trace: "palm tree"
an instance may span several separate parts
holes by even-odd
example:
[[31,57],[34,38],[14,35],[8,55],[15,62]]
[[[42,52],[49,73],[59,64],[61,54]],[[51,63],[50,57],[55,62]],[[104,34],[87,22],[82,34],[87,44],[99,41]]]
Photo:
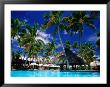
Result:
[[96,29],[94,22],[95,19],[99,16],[99,12],[97,11],[74,11],[76,12],[72,12],[72,16],[65,17],[63,20],[69,24],[69,27],[70,29],[65,30],[71,35],[75,34],[75,31],[77,33],[78,32],[79,33],[80,41],[80,46],[81,48],[81,43],[82,39],[81,41],[83,35],[84,27],[85,26],[87,26],[91,29]]
[[20,37],[19,42],[20,46],[24,48],[25,50],[26,53],[27,51],[27,56],[25,64],[26,65],[28,57],[30,57],[34,55],[34,56],[38,54],[38,51],[39,53],[41,49],[42,51],[44,44],[44,42],[42,40],[38,39],[36,41],[36,38],[37,34],[36,36],[37,26],[36,25],[32,26],[28,26],[30,25],[26,26],[27,29],[21,31],[23,32],[20,33]]
[[18,19],[11,19],[11,38],[13,39],[18,35],[18,31],[20,28],[20,23]]
[[19,50],[15,52],[12,51],[12,55],[11,64],[11,68],[17,68],[21,66],[22,65],[22,61],[20,64],[19,62],[19,58],[21,57],[22,53],[23,52],[20,52]]
[[72,46],[73,50],[74,48],[77,49],[79,48],[78,43],[79,42],[74,42]]
[[[11,29],[12,27],[11,32],[12,42],[15,38],[17,40],[16,41],[20,44],[18,45],[22,48],[24,48],[24,52],[26,56],[27,54],[27,58],[31,56],[34,55],[35,57],[35,54],[39,54],[38,53],[41,49],[42,47],[43,49],[43,45],[44,43],[40,40],[36,40],[37,33],[36,35],[37,29],[38,29],[37,24],[32,25],[34,26],[27,25],[25,20],[21,21],[18,20],[20,19],[11,19]],[[27,60],[26,58],[26,60],[25,65],[27,61]],[[16,38],[14,37],[18,37]]]
[[80,50],[79,49],[79,54],[78,55],[82,58],[84,58],[82,59],[86,62],[84,63],[89,65],[91,64],[89,63],[94,61],[94,57],[95,51],[96,49],[94,45],[88,42],[87,42],[83,44],[82,43]]
[[56,27],[54,34],[55,36],[58,32],[60,42],[62,46],[63,50],[64,48],[60,34],[61,26],[60,28],[61,24],[62,20],[61,21],[62,17],[62,12],[58,11],[52,11],[44,15],[44,20],[45,22],[43,26],[42,25],[42,30],[46,29],[53,26],[57,26]]
[[54,55],[55,55],[55,51],[57,48],[57,46],[56,46],[53,38],[52,41],[45,45],[44,52],[44,58],[45,56],[46,60],[50,60],[49,56]]
[[19,33],[20,28],[21,30],[21,26],[25,26],[26,22],[26,20],[20,21],[18,20],[20,19],[13,19],[12,17],[11,22],[11,38],[14,39],[15,39],[16,36],[18,39]]
[[[22,26],[25,26],[26,22],[25,20],[19,21],[18,17],[17,19],[12,18],[11,21],[11,48],[13,44],[13,41],[18,41],[19,37],[20,39],[19,32],[20,31]],[[13,59],[14,54],[16,56],[17,54],[19,54],[19,52],[17,52],[17,53],[16,55],[16,51],[15,53],[12,49],[12,61]],[[20,55],[21,56],[17,56],[18,57],[22,56],[21,55],[21,52]],[[17,61],[16,60],[16,62],[17,62]]]
[[[63,15],[62,17],[63,12],[61,11],[52,11],[44,15],[44,20],[45,22],[43,26],[42,25],[42,29],[46,29],[50,27],[55,26],[55,28],[56,28],[54,32],[54,37],[57,33],[58,34],[60,42],[64,52],[65,52],[64,47],[60,33],[62,31],[68,28],[64,23],[63,20]],[[66,58],[66,54],[64,54],[65,56]],[[68,64],[68,59],[67,62]]]
[[68,39],[65,43],[65,47],[70,49],[71,48],[71,44],[69,40]]
[[[78,42],[80,42],[78,47],[76,48],[81,48],[79,50],[81,51],[82,39],[84,28],[84,26],[87,26],[91,29],[96,29],[94,22],[95,19],[99,16],[99,12],[97,11],[88,11],[90,12],[84,11],[74,11],[76,12],[72,12],[72,16],[65,17],[63,20],[64,22],[68,23],[69,27],[69,29],[66,29],[66,32],[71,35],[74,35],[75,33],[79,33],[79,35],[80,41]],[[81,56],[81,52],[80,53]],[[88,60],[90,60],[89,58]]]

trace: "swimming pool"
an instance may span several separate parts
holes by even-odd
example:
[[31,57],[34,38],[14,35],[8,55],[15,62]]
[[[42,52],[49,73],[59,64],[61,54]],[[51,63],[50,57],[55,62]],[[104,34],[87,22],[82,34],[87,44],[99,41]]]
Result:
[[99,77],[100,76],[100,72],[88,71],[90,72],[86,71],[58,71],[44,70],[40,70],[26,71],[20,71],[14,70],[12,71],[11,72],[11,76],[14,77]]

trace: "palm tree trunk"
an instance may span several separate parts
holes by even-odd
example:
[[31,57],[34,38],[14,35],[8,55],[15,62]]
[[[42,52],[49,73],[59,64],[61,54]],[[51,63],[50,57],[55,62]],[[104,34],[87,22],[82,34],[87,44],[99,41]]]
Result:
[[80,41],[79,42],[80,48],[81,50],[82,40],[82,32],[78,32],[80,33],[79,37]]
[[58,34],[60,41],[62,47],[64,52],[65,52],[64,47],[62,41],[60,34],[60,30],[58,26]]
[[25,64],[25,68],[26,68],[26,64],[28,60],[29,55],[31,50],[30,49],[28,56],[27,56],[24,66]]
[[80,50],[81,48],[82,42],[81,44],[82,41],[80,36],[80,43],[79,41],[80,46]]
[[80,50],[81,48],[82,42],[83,30],[83,25],[81,23],[82,29],[79,30],[79,34],[80,42]]
[[60,29],[58,25],[58,34],[60,41],[62,47],[64,52],[64,56],[66,57],[67,63],[67,70],[69,67],[69,62],[65,53],[64,45],[63,44],[60,34]]

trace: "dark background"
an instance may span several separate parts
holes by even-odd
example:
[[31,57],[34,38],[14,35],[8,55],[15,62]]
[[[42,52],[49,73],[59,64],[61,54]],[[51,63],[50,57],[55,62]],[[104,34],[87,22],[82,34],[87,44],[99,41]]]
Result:
[[[0,0],[0,87],[2,86],[3,87],[61,87],[59,86],[64,87],[75,87],[79,86],[84,87],[82,86],[87,87],[91,86],[94,87],[101,85],[99,86],[102,87],[108,87],[108,84],[98,84],[99,85],[94,84],[90,85],[89,83],[89,85],[85,84],[87,85],[83,85],[79,84],[81,85],[73,84],[75,85],[71,84],[72,85],[66,84],[55,84],[57,85],[53,84],[47,84],[43,85],[39,84],[34,85],[30,84],[31,85],[27,84],[28,85],[24,84],[20,85],[22,84],[17,85],[19,84],[14,85],[10,84],[9,86],[9,84],[5,84],[4,81],[4,4],[106,4],[108,3],[108,4],[107,7],[107,17],[108,15],[107,20],[107,63],[108,65],[106,66],[110,66],[109,64],[110,58],[109,60],[110,56],[109,50],[110,44],[110,15],[109,17],[110,13],[110,3],[109,3],[107,2],[110,0]],[[109,70],[110,68],[107,67],[107,83],[109,83],[110,78],[109,73],[110,73]]]
[[16,3],[23,4],[28,4],[26,3],[31,4],[39,4],[37,3],[42,4],[107,4],[109,0],[0,0],[1,3],[11,3],[12,4],[13,3],[18,4]]

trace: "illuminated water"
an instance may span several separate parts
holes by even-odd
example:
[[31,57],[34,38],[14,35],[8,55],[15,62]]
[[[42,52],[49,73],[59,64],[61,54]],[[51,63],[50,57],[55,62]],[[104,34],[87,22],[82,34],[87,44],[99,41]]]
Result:
[[15,71],[11,71],[11,76],[14,77],[99,77],[100,76],[100,72],[88,71],[62,71],[64,72],[58,71],[44,70],[40,70],[26,71],[19,71],[13,70]]

